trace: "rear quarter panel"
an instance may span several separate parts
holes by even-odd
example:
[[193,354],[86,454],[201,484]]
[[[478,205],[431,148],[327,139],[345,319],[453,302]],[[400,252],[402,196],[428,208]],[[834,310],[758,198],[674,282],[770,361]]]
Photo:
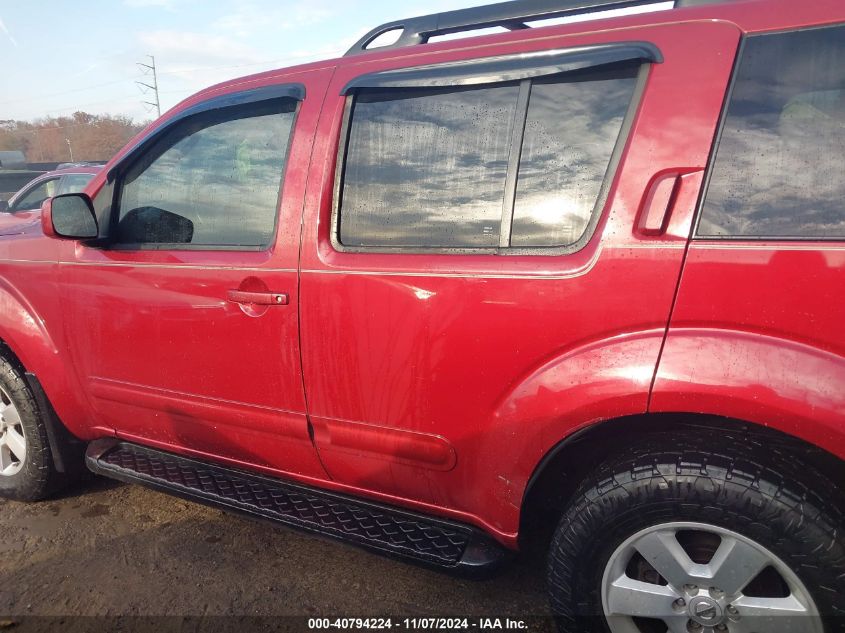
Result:
[[685,265],[681,285],[655,382],[650,409],[655,412],[684,411],[714,414],[753,422],[792,434],[845,459],[845,264],[845,244],[817,243],[743,244],[701,240],[691,243]]

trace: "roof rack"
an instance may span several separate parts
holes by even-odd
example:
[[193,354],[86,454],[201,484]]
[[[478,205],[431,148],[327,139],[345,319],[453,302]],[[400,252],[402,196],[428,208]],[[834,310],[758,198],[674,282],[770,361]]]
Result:
[[[510,30],[518,30],[531,28],[526,22],[625,8],[656,4],[662,0],[514,0],[494,4],[416,17],[383,24],[369,32],[347,51],[346,56],[358,54],[374,50],[386,50],[426,43],[430,37],[493,27],[503,27]],[[375,39],[384,34],[401,29],[401,35],[394,43],[372,49],[367,48]],[[720,2],[725,0],[675,0],[675,8]]]

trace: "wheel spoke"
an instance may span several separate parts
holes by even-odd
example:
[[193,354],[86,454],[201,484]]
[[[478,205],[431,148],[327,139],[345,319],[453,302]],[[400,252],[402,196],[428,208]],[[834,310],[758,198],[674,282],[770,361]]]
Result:
[[9,449],[16,459],[16,461],[23,462],[26,455],[26,445],[25,438],[13,427],[8,427],[6,433],[6,444]]
[[740,540],[727,535],[722,535],[722,542],[708,565],[710,572],[710,581],[712,585],[724,591],[726,595],[733,596],[738,594],[766,567],[771,563],[768,556],[758,548]]
[[739,610],[741,617],[770,617],[793,616],[805,616],[811,614],[805,605],[794,596],[790,596],[781,598],[753,597],[744,596],[739,598],[731,603]]
[[694,575],[697,565],[693,563],[678,541],[673,531],[667,530],[661,530],[648,533],[644,535],[634,543],[634,547],[659,574],[676,589],[680,589]]
[[[823,633],[824,627],[814,602],[801,579],[777,555],[743,535],[718,526],[691,522],[673,522],[641,529],[619,545],[608,561],[602,585],[603,606],[611,633],[635,633],[639,617],[660,620],[666,627],[666,633],[686,633],[694,628],[689,623],[709,633],[726,628],[732,633]],[[786,583],[792,593],[787,597],[754,597],[743,595],[749,585],[768,567]],[[684,546],[695,552],[704,551],[699,545],[716,549],[707,564],[694,562]],[[668,586],[650,583],[654,569],[668,582]],[[721,610],[724,619],[709,616],[708,610]],[[653,569],[644,568],[637,552]],[[706,538],[696,533],[709,534]],[[718,542],[711,535],[718,535]],[[684,538],[679,540],[681,530]]]
[[673,602],[677,599],[678,595],[671,587],[643,582],[623,575],[608,587],[606,599],[606,608],[609,614],[658,618],[676,615],[672,607]]
[[17,409],[14,405],[4,405],[4,409],[1,412],[5,420],[6,426],[15,426],[21,424],[21,419],[19,413]]
[[26,440],[21,423],[20,414],[4,390],[0,387],[0,476],[11,476],[17,474],[21,469],[26,456]]
[[666,618],[663,620],[667,627],[667,633],[689,633],[688,624],[688,619],[686,615],[681,616],[677,616],[670,618]]
[[817,621],[809,619],[814,615],[794,596],[783,598],[771,598],[747,597],[743,596],[732,603],[739,611],[741,618],[738,622],[730,625],[730,631],[764,631],[768,633],[801,633],[816,630]]

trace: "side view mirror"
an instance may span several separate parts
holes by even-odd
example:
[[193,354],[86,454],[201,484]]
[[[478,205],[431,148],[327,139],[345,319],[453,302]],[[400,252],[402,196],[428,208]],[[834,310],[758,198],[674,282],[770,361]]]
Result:
[[89,239],[98,237],[98,225],[95,212],[90,198],[86,194],[78,193],[74,194],[66,194],[47,199],[42,206],[41,222],[44,233],[49,237],[60,239]]
[[4,200],[0,202],[0,212],[4,212],[8,211],[9,208],[8,201]]

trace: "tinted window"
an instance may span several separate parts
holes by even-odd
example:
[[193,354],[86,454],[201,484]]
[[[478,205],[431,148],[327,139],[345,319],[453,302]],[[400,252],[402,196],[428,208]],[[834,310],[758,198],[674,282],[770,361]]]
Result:
[[69,174],[64,176],[63,177],[59,189],[59,194],[76,193],[82,191],[85,187],[93,178],[95,174]]
[[[543,247],[572,245],[584,234],[592,215],[633,91],[639,66],[631,66],[566,74],[547,79],[464,88],[401,88],[359,90],[353,104],[341,191],[338,238],[344,246],[499,248],[503,222],[512,222],[510,247]],[[522,158],[510,162],[510,168],[516,170],[516,199],[506,199],[506,183],[511,152]],[[520,90],[530,98],[520,100]]]
[[573,244],[583,235],[593,214],[633,91],[638,68],[628,67],[617,72],[599,71],[534,82],[531,91],[518,175],[517,193],[513,219],[511,246],[563,246]]
[[36,209],[40,208],[43,202],[56,194],[58,178],[55,178],[43,181],[26,192],[22,197],[18,199],[10,209],[12,211],[19,211]]
[[123,243],[151,243],[257,247],[268,245],[272,240],[281,181],[294,117],[295,103],[292,99],[236,108],[237,113],[200,115],[178,125],[142,159],[127,172],[120,195],[118,222],[115,233],[116,241]]
[[508,84],[495,87],[464,89],[365,91],[356,99],[349,138],[343,189],[340,240],[345,245],[428,247],[498,247],[505,179],[519,85]]
[[698,231],[702,236],[727,236],[821,238],[845,236],[845,54],[845,26],[751,37],[746,42],[724,126]]

